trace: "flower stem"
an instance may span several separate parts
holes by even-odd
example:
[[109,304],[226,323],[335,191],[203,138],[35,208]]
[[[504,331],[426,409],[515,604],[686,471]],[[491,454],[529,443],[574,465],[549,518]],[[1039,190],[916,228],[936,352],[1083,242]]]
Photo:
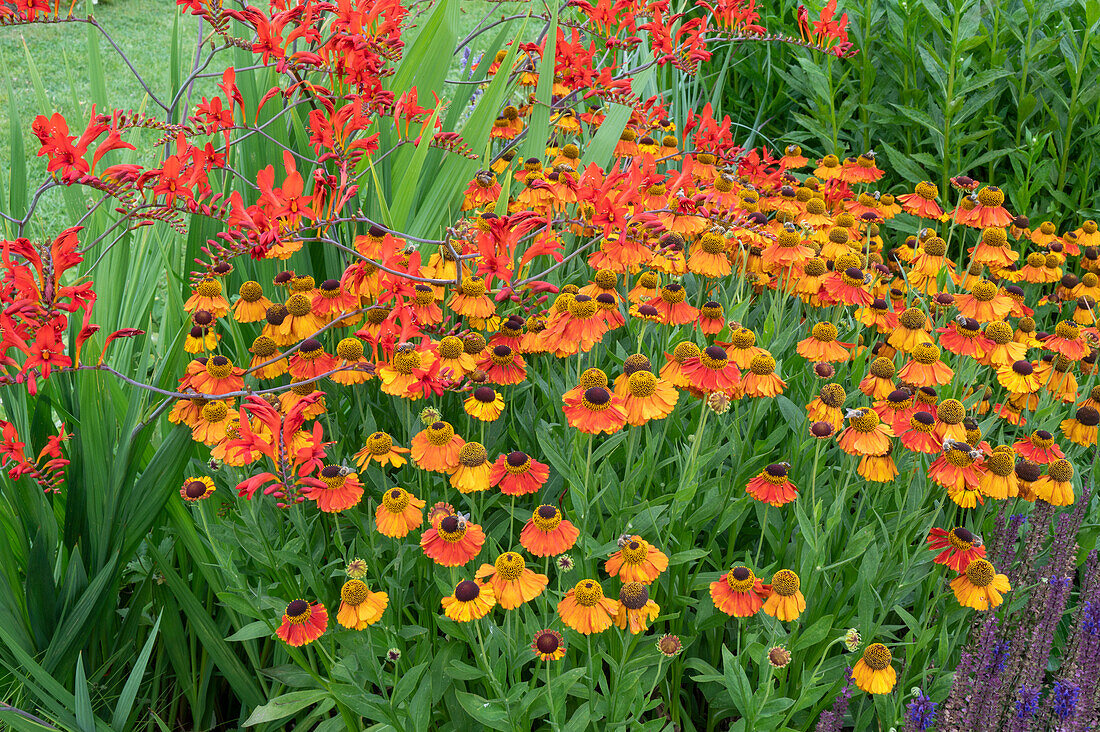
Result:
[[551,683],[551,666],[550,662],[544,662],[546,666],[546,691],[548,707],[548,715],[550,722],[550,726],[551,730],[555,730],[558,726],[555,720],[555,711]]

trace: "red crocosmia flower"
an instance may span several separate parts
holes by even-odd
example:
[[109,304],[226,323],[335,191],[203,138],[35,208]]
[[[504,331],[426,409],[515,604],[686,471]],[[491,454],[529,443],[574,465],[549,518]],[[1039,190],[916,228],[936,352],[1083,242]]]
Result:
[[935,527],[930,530],[927,540],[928,549],[940,552],[934,559],[935,563],[947,566],[961,574],[974,559],[984,559],[986,555],[986,550],[982,543],[980,538],[964,527],[955,527],[949,531]]
[[532,494],[538,492],[549,476],[549,467],[535,460],[525,453],[520,451],[515,451],[505,455],[500,455],[490,468],[490,485],[501,489],[501,493],[514,496]]
[[324,606],[319,603],[311,605],[304,600],[297,599],[289,603],[282,617],[282,623],[276,632],[279,637],[290,646],[299,647],[308,644],[320,637],[326,631],[328,620],[328,614]]

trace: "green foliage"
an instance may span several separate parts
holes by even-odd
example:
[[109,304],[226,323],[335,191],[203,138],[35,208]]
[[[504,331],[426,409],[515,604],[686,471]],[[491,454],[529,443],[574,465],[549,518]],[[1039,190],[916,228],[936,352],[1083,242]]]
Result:
[[[732,56],[736,72],[725,89],[723,110],[778,150],[792,142],[803,144],[808,157],[856,155],[871,149],[883,154],[880,166],[897,172],[888,193],[905,193],[920,179],[930,179],[945,192],[950,177],[962,174],[995,183],[1007,192],[1009,208],[1030,214],[1036,223],[1049,217],[1059,227],[1100,212],[1100,194],[1093,183],[1100,168],[1100,87],[1089,79],[1100,58],[1100,4],[1095,0],[1011,0],[951,0],[943,4],[932,0],[855,0],[841,3],[838,12],[848,12],[852,40],[860,52],[854,61],[825,63],[795,49],[796,64],[776,61],[777,51],[767,54],[719,56],[706,67],[707,79],[724,79]],[[765,13],[765,21],[793,17],[797,3],[790,0]]]

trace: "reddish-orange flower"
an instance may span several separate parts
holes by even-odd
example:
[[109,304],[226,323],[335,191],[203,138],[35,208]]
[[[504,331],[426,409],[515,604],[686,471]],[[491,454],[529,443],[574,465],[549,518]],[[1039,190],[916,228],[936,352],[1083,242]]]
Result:
[[571,548],[579,536],[579,531],[571,522],[563,519],[559,509],[550,505],[540,505],[533,513],[521,532],[520,544],[533,555],[540,557],[555,556],[563,553]]
[[768,595],[761,582],[748,567],[740,565],[734,567],[710,584],[710,595],[716,608],[729,615],[736,617],[750,617],[760,611]]
[[431,527],[422,534],[420,545],[426,556],[442,566],[449,567],[464,565],[476,557],[485,541],[485,536],[480,526],[470,522],[466,517],[452,513],[446,513],[433,518]]
[[746,489],[747,493],[758,501],[778,507],[797,499],[797,489],[788,477],[789,465],[785,463],[768,464],[768,466],[748,482]]
[[299,647],[307,644],[319,638],[326,631],[328,620],[328,614],[324,606],[319,603],[311,605],[302,599],[297,599],[289,603],[282,617],[282,623],[276,632],[279,637],[290,646]]
[[490,468],[489,481],[491,486],[500,488],[503,494],[515,496],[536,493],[549,477],[549,467],[520,451],[514,451],[506,455],[500,455]]
[[986,549],[982,544],[980,538],[964,527],[955,527],[949,531],[935,527],[930,530],[927,540],[929,550],[941,552],[933,559],[935,563],[944,565],[960,573],[975,559],[983,559],[986,555]]
[[623,408],[623,400],[604,387],[595,386],[587,389],[581,396],[568,398],[562,408],[571,427],[592,435],[604,432],[611,434],[623,428],[626,422],[626,414]]

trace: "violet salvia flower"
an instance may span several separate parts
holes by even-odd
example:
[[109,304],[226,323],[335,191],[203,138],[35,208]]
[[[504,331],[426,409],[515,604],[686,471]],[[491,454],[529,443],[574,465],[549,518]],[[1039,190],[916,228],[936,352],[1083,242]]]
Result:
[[[980,728],[982,722],[988,716],[985,710],[986,703],[994,697],[993,691],[997,684],[1003,665],[1001,658],[1006,651],[1002,649],[1004,644],[998,640],[1000,622],[995,615],[990,614],[983,620],[978,633],[973,638],[970,645],[975,648],[975,658],[974,675],[972,679],[964,680],[958,689],[953,685],[949,698],[957,703],[961,702],[965,711],[965,716],[956,716],[949,720],[953,723],[960,719],[964,720],[962,728],[973,730]],[[955,679],[956,684],[960,683],[959,673],[957,669]]]
[[1038,709],[1039,703],[1039,688],[1021,687],[1018,692],[1012,728],[1012,732],[1026,732],[1031,729],[1031,723]]
[[1058,681],[1054,686],[1051,695],[1053,712],[1063,723],[1075,714],[1081,687],[1070,682]]
[[994,558],[990,560],[997,567],[1012,567],[1015,563],[1019,535],[1021,527],[1025,524],[1027,517],[1023,514],[1013,514],[1009,519],[1003,530],[996,540],[996,549]]
[[937,704],[921,691],[906,707],[906,721],[905,732],[925,732],[932,727],[935,721]]
[[1041,685],[1050,654],[1055,631],[1064,611],[1072,583],[1070,579],[1065,577],[1050,577],[1045,586],[1040,584],[1033,597],[1043,603],[1035,607],[1031,615],[1032,629],[1025,650],[1019,679],[1022,686],[1037,687]]
[[815,728],[816,732],[841,732],[847,712],[852,693],[852,670],[850,666],[845,673],[845,684],[840,693],[835,699],[831,708],[821,714]]

